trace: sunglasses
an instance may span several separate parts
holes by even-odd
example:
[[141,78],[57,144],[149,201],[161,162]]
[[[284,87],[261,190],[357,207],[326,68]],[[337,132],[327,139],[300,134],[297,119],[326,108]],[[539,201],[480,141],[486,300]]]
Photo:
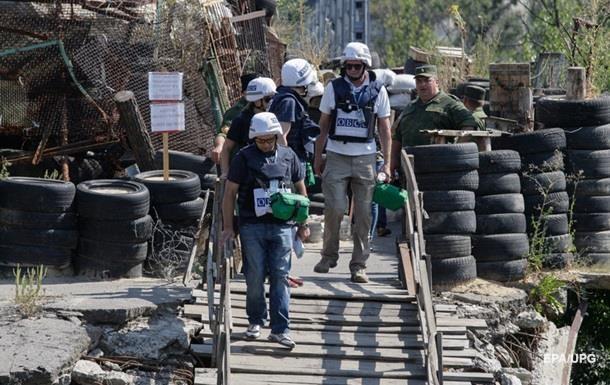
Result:
[[274,144],[277,139],[276,137],[272,137],[272,138],[265,139],[255,138],[254,141],[258,144],[262,144],[260,145],[267,144]]
[[345,64],[345,68],[348,70],[354,69],[355,70],[360,70],[364,67],[363,66],[362,64]]

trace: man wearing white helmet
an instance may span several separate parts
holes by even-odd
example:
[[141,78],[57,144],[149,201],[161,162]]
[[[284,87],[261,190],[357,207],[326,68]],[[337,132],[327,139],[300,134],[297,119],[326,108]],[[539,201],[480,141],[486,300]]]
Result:
[[317,74],[312,65],[303,59],[291,59],[282,65],[281,86],[277,88],[277,93],[272,100],[268,110],[276,115],[283,129],[284,136],[282,144],[291,147],[303,162],[307,162],[310,158],[307,146],[319,133],[319,126],[311,120],[307,112],[307,103],[305,99],[308,94],[309,87],[317,82]]
[[[225,242],[235,236],[233,218],[236,194],[239,211],[239,224],[240,236],[244,254],[244,270],[247,286],[246,310],[249,322],[245,336],[254,339],[260,337],[260,329],[268,318],[264,284],[266,276],[270,277],[269,310],[271,333],[268,338],[292,349],[295,345],[289,334],[289,308],[290,294],[288,286],[288,278],[291,264],[290,259],[292,247],[292,222],[281,220],[272,215],[269,202],[270,195],[294,185],[297,193],[306,196],[306,190],[304,182],[304,170],[297,156],[290,148],[277,145],[283,133],[281,126],[273,113],[261,112],[252,117],[248,136],[255,143],[245,147],[237,153],[231,162],[222,203],[223,215],[222,241]],[[298,236],[304,239],[310,234],[307,226],[299,226]]]
[[250,141],[248,136],[251,120],[256,113],[265,111],[271,99],[276,92],[276,85],[272,79],[263,77],[253,79],[249,82],[244,92],[244,98],[248,103],[238,116],[231,122],[231,126],[227,134],[220,158],[221,172],[221,176],[226,177],[229,167],[231,155],[235,149],[240,149],[247,145]]
[[[376,127],[379,134],[381,148],[384,159],[390,159],[390,107],[387,92],[382,83],[376,80],[373,72],[366,70],[371,67],[371,56],[368,47],[364,43],[353,42],[346,45],[341,59],[343,76],[333,80],[326,87],[320,106],[321,115],[320,122],[321,132],[316,142],[314,164],[315,173],[322,176],[322,187],[325,199],[325,226],[321,259],[313,270],[319,273],[327,273],[329,269],[336,266],[339,255],[339,241],[340,225],[347,206],[347,192],[349,183],[354,197],[354,213],[353,240],[354,246],[350,263],[351,281],[364,284],[369,281],[365,271],[369,252],[369,231],[371,224],[371,205],[376,173],[376,145],[374,137]],[[380,170],[389,175],[389,164],[384,164]],[[322,152],[326,145],[326,164],[322,163]]]

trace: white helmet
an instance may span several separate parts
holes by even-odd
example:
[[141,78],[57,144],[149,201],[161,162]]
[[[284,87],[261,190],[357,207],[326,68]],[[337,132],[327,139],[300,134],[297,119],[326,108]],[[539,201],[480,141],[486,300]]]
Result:
[[305,87],[317,80],[317,75],[313,67],[304,59],[292,59],[283,64],[281,73],[282,85],[288,87]]
[[281,126],[278,120],[274,114],[269,112],[261,112],[254,115],[251,120],[249,132],[249,139],[253,139],[260,136],[277,135],[275,136],[283,135],[283,131]]
[[312,97],[322,96],[324,92],[324,85],[320,82],[318,81],[307,86],[307,94],[305,98],[305,99],[308,103]]
[[245,97],[248,102],[254,102],[263,98],[267,96],[273,96],[276,92],[276,86],[273,80],[269,78],[264,77],[260,77],[252,80],[248,83],[245,93]]
[[368,68],[372,66],[372,61],[370,51],[367,45],[359,42],[349,42],[346,46],[342,54],[341,59],[341,64],[343,64],[348,60],[358,60],[365,64]]

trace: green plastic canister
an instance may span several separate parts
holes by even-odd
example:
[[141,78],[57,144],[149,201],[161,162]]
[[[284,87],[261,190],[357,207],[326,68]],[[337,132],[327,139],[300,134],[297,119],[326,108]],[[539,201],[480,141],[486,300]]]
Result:
[[385,175],[380,174],[374,189],[373,200],[376,203],[387,209],[393,210],[397,210],[403,207],[406,203],[408,195],[406,190],[401,189],[393,185],[387,183],[383,183],[384,177]]

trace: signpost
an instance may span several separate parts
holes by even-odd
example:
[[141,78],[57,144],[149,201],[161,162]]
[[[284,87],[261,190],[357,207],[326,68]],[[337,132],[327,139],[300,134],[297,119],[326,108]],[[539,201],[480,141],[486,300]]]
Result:
[[148,79],[149,100],[151,101],[150,109],[151,119],[151,132],[156,133],[162,133],[163,137],[163,175],[165,181],[169,180],[169,132],[185,131],[185,107],[182,101],[183,78],[183,74],[179,72],[148,72]]

